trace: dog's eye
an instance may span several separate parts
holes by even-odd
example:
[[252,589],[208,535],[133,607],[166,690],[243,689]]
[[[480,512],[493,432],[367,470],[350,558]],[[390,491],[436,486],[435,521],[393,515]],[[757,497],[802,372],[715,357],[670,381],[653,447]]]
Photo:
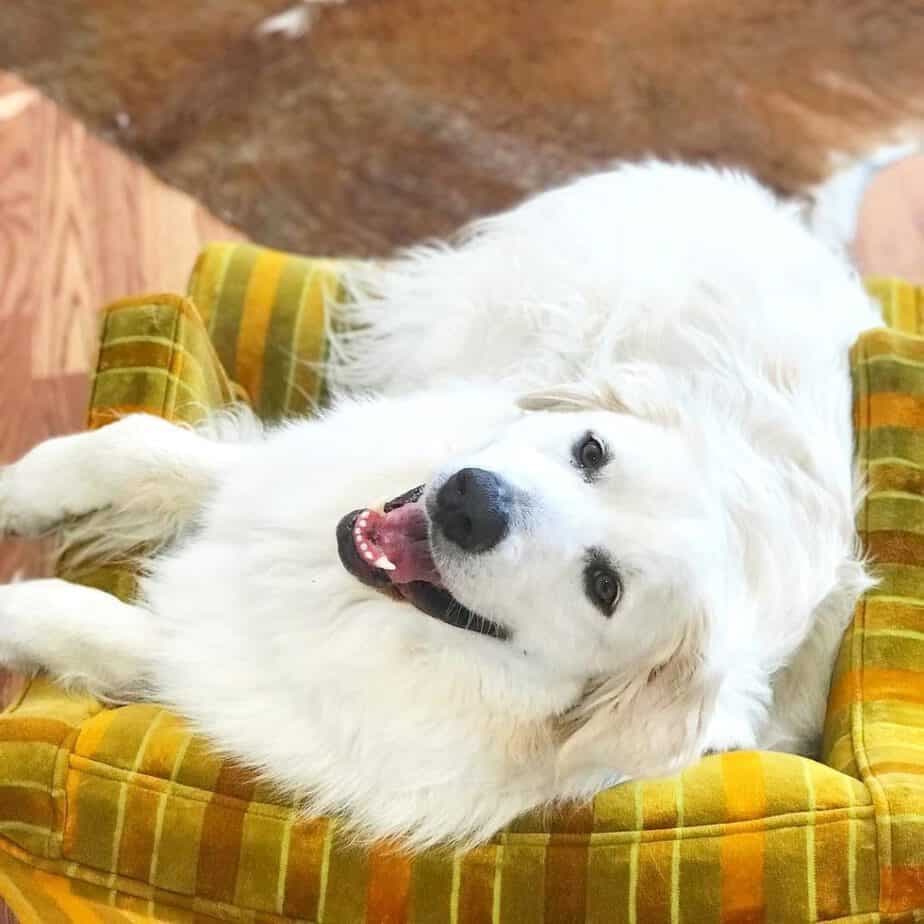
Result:
[[593,553],[585,571],[585,590],[589,599],[608,617],[612,614],[622,594],[622,587],[620,579],[613,569],[602,561],[599,555]]
[[600,468],[606,460],[606,451],[600,441],[592,433],[588,433],[574,446],[574,458],[577,465],[584,470],[592,472]]

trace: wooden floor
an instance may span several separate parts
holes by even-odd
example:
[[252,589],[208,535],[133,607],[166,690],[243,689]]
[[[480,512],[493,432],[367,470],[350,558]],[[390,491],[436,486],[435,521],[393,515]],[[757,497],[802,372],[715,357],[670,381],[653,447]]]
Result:
[[[14,77],[0,72],[0,465],[9,461],[43,438],[82,427],[89,371],[95,362],[98,309],[112,299],[145,291],[182,291],[196,254],[206,240],[240,236],[187,197],[156,180],[148,171],[112,147],[91,136],[82,125]],[[16,575],[41,574],[44,566],[39,550],[22,543],[4,542],[0,544],[0,583]]]
[[[181,291],[199,248],[208,240],[240,237],[239,233],[214,218],[192,199],[164,185],[140,165],[89,134],[83,126],[14,76],[0,72],[0,465],[10,461],[42,439],[82,428],[90,371],[95,361],[99,307],[120,296],[146,291]],[[47,557],[39,545],[0,540],[0,582],[47,573]],[[16,681],[0,674],[0,706],[12,692]],[[10,921],[0,902],[0,922]]]

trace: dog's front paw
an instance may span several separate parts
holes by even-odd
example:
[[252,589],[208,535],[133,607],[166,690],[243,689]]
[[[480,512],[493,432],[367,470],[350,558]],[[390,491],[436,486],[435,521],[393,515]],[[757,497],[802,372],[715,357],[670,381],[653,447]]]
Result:
[[41,486],[36,484],[30,484],[24,475],[19,464],[0,466],[0,537],[33,537],[41,535],[55,524],[55,518],[48,515],[48,511],[42,509],[43,505],[40,498]]
[[40,443],[13,464],[0,468],[0,535],[40,536],[71,518],[86,515],[106,505],[109,499],[111,478],[107,478],[106,469],[97,453],[91,451],[94,445],[88,438],[97,434],[78,434],[50,439]]
[[[5,668],[11,667],[15,659],[11,635],[12,635],[8,610],[8,592],[9,585],[0,584],[0,673]],[[0,468],[0,490],[2,490],[2,478],[3,472]],[[2,686],[2,676],[0,676],[0,686]]]
[[16,536],[23,535],[23,529],[21,511],[17,509],[14,496],[15,492],[13,485],[13,466],[0,466],[0,538],[7,536]]

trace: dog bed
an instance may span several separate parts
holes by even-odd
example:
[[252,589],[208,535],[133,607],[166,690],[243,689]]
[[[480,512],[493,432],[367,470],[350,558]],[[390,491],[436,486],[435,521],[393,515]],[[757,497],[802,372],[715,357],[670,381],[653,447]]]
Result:
[[[24,924],[70,921],[410,922],[431,924],[613,922],[924,921],[924,337],[924,291],[899,282],[871,281],[868,288],[881,301],[886,327],[863,334],[851,353],[858,455],[872,491],[859,513],[859,526],[882,582],[860,602],[836,662],[820,761],[776,753],[738,752],[710,756],[673,778],[627,784],[604,792],[586,806],[525,816],[482,847],[463,853],[435,849],[410,857],[394,844],[361,849],[340,834],[336,818],[301,819],[265,785],[214,753],[176,717],[153,703],[109,708],[86,696],[65,693],[39,676],[0,718],[0,893]],[[88,426],[98,427],[129,411],[144,411],[189,424],[232,400],[246,400],[265,419],[309,413],[325,398],[316,363],[324,357],[325,299],[340,297],[337,262],[306,259],[248,245],[217,244],[200,255],[186,296],[154,295],[118,302],[105,310]],[[63,575],[130,598],[134,577],[122,568],[75,571]]]

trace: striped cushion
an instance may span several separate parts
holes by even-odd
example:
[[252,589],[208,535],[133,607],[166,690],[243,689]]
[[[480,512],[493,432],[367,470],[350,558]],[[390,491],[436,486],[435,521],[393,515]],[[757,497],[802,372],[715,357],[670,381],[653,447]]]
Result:
[[884,912],[924,908],[924,338],[924,290],[889,281],[870,282],[870,290],[881,299],[890,329],[874,330],[861,337],[852,352],[855,424],[859,460],[871,490],[858,516],[859,529],[881,583],[863,598],[844,640],[831,685],[823,757],[831,766],[864,780],[876,810],[880,872],[880,907]]
[[316,365],[325,358],[324,303],[340,295],[336,261],[308,259],[250,245],[216,243],[205,249],[193,270],[189,288],[190,297],[197,307],[224,369],[244,390],[252,407],[265,419],[309,413],[323,401],[323,384]]
[[[385,846],[362,851],[340,835],[334,819],[300,819],[266,787],[215,755],[174,716],[151,703],[107,710],[88,697],[67,696],[40,678],[0,720],[0,890],[25,921],[92,920],[402,922],[577,922],[907,920],[924,907],[924,616],[916,581],[924,562],[924,504],[919,503],[924,469],[924,341],[898,331],[920,332],[924,294],[901,284],[873,283],[893,330],[865,334],[852,353],[859,449],[873,489],[859,522],[884,581],[864,600],[844,641],[832,687],[822,763],[780,754],[741,752],[709,757],[674,778],[611,788],[587,806],[525,816],[484,847],[461,855],[436,850],[411,858]],[[243,393],[269,418],[305,411],[324,395],[312,363],[323,356],[323,295],[337,292],[336,266],[237,245],[217,245],[201,256],[191,283],[192,300],[161,295],[117,304],[108,311],[90,418],[98,426],[117,412],[139,407],[184,422]],[[132,591],[131,576],[111,569],[79,576],[127,597]]]

